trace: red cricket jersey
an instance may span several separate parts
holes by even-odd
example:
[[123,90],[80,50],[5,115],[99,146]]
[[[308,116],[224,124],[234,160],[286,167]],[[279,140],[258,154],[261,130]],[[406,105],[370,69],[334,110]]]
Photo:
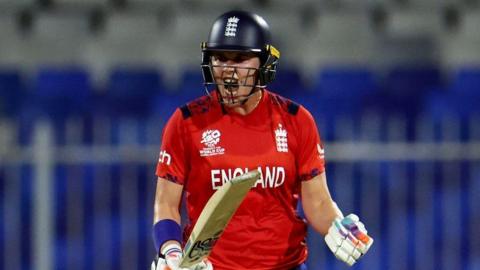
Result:
[[311,179],[324,171],[324,160],[322,146],[316,125],[312,116],[305,108],[289,100],[265,90],[258,106],[248,115],[243,116],[233,112],[228,112],[219,104],[215,93],[212,97],[204,96],[176,110],[164,129],[159,161],[156,172],[157,176],[184,186],[187,210],[191,225],[186,227],[184,236],[186,241],[203,208],[210,197],[223,183],[236,176],[252,170],[259,170],[262,178],[256,182],[235,214],[214,247],[209,257],[216,270],[267,269],[290,269],[304,262],[307,256],[307,249],[305,239],[307,228],[306,222],[299,218],[296,211],[302,181]]

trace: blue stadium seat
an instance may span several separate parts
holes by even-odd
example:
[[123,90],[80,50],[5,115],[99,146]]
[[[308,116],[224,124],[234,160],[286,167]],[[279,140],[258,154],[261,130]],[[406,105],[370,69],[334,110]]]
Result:
[[[455,74],[450,86],[442,91],[432,92],[427,98],[424,103],[424,110],[431,119],[433,123],[439,124],[446,119],[457,119],[461,123],[460,138],[462,140],[469,140],[469,122],[472,121],[472,116],[478,117],[480,114],[480,68],[462,68]],[[441,134],[436,134],[439,139]]]
[[452,83],[452,91],[459,94],[469,96],[469,95],[476,96],[480,99],[480,66],[475,67],[468,67],[462,68],[458,70]]
[[152,105],[152,111],[156,118],[166,121],[177,108],[190,101],[205,94],[203,83],[203,77],[200,70],[200,67],[188,67],[182,71],[180,81],[177,87],[172,91],[157,94]]
[[386,83],[389,91],[396,95],[411,95],[409,94],[417,95],[422,93],[422,91],[427,91],[429,88],[439,86],[443,84],[442,74],[438,66],[419,66],[413,65],[415,66],[401,66],[393,68],[387,75]]
[[20,73],[19,71],[12,69],[2,69],[0,72],[0,115],[12,116],[17,114],[20,109],[22,97],[23,97],[24,91]]
[[[465,141],[470,140],[473,134],[469,132],[472,127],[470,122],[476,117],[477,119],[480,114],[480,99],[478,94],[463,95],[455,92],[451,87],[443,92],[433,93],[429,95],[424,104],[424,111],[434,125],[439,127],[447,121],[451,122],[454,121],[458,121],[460,128],[458,131],[460,136],[458,139]],[[441,129],[435,131],[435,137],[438,139],[443,139]]]
[[374,93],[377,89],[375,79],[373,74],[369,69],[357,67],[327,67],[318,73],[318,80],[316,86],[317,90],[321,91],[322,96],[327,97],[334,97],[354,99]]
[[64,144],[68,139],[66,133],[66,124],[69,119],[75,118],[82,122],[83,127],[82,132],[82,141],[86,142],[90,140],[91,134],[90,122],[92,115],[93,101],[93,90],[90,79],[89,73],[81,67],[75,66],[66,66],[60,67],[46,66],[38,70],[30,90],[26,93],[19,119],[19,137],[18,139],[21,144],[27,144],[31,141],[35,125],[37,119],[46,117],[52,124],[54,128],[55,143],[60,144]]
[[304,98],[300,101],[312,114],[317,119],[319,127],[321,130],[323,139],[327,141],[337,139],[338,133],[338,119],[352,119],[359,120],[363,112],[371,110],[373,105],[371,101],[377,94],[379,89],[376,83],[374,74],[367,68],[355,66],[330,66],[324,68],[317,73],[311,93],[306,94]]
[[269,84],[267,88],[285,97],[293,99],[297,96],[304,94],[306,88],[304,83],[298,70],[294,68],[288,68],[285,66],[281,66],[277,71],[276,76],[273,82]]
[[480,113],[480,100],[479,96],[475,97],[471,95],[460,95],[454,92],[451,88],[449,92],[439,93],[434,93],[428,96],[426,103],[426,110],[433,114],[433,118],[439,118],[444,117],[449,114],[465,118],[475,113]]
[[184,103],[190,101],[199,97],[205,95],[203,74],[202,76],[200,67],[192,66],[194,67],[189,67],[183,70],[181,77],[180,83],[176,92],[178,96],[180,103]]
[[156,68],[144,67],[122,67],[114,69],[110,74],[108,86],[105,97],[106,106],[107,113],[116,116],[131,116],[138,117],[147,116],[150,112],[151,104],[155,95],[164,91],[163,79],[160,73]]
[[365,68],[355,67],[328,67],[319,72],[314,86],[314,90],[316,97],[317,108],[327,115],[348,114],[355,114],[364,110],[370,106],[369,100],[375,96],[378,91],[378,87],[375,81],[375,77],[371,71]]
[[152,106],[151,110],[154,118],[162,122],[166,122],[176,109],[185,103],[187,99],[180,97],[180,95],[176,93],[168,93],[166,94],[160,94],[156,95],[152,102]]
[[426,102],[426,110],[431,114],[434,119],[439,119],[448,114],[454,115],[464,119],[466,119],[471,115],[475,113],[480,113],[480,68],[474,68],[463,68],[459,70],[456,73],[449,87],[443,91],[437,91],[428,96],[428,100]]
[[88,113],[91,105],[89,100],[92,96],[92,87],[89,75],[86,70],[79,67],[46,67],[39,70],[37,74],[32,95],[29,100],[38,111],[36,112],[45,113],[52,118],[57,119],[63,119],[76,114],[83,114]]
[[421,108],[421,106],[426,95],[434,90],[443,87],[443,77],[439,67],[427,65],[423,66],[413,65],[411,66],[401,66],[393,68],[387,75],[385,82],[386,97],[385,108],[388,111],[392,111],[404,113],[410,116],[414,116]]

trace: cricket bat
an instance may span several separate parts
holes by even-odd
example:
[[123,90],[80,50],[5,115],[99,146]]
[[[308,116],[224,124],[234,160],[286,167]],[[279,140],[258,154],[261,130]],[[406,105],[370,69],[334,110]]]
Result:
[[217,190],[210,198],[201,213],[184,248],[183,257],[179,265],[186,268],[191,266],[200,262],[209,255],[216,242],[222,234],[228,223],[238,208],[250,189],[260,176],[259,172],[255,170],[236,177],[232,179]]

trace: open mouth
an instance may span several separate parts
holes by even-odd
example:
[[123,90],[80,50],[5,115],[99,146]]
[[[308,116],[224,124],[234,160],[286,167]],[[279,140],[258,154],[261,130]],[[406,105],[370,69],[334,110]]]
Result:
[[239,83],[238,79],[232,78],[233,77],[223,78],[224,93],[222,96],[222,98],[226,104],[234,104],[238,102],[238,97],[237,95],[239,87]]
[[232,78],[225,78],[223,81],[225,89],[230,92],[238,90],[239,86],[238,81],[238,79]]

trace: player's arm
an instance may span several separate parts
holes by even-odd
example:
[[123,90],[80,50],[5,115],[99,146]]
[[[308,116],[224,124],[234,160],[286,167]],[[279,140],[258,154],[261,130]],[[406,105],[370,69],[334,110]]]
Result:
[[157,182],[154,206],[153,237],[157,254],[157,258],[152,262],[151,270],[166,270],[175,269],[172,264],[173,264],[181,258],[182,251],[181,246],[181,233],[179,206],[181,199],[183,187],[182,185],[171,182],[163,178],[159,177]]
[[323,235],[326,235],[330,226],[335,218],[342,216],[331,196],[327,186],[325,172],[322,173],[307,181],[302,181],[301,192],[302,204],[304,212],[310,224],[315,230]]
[[[182,257],[181,238],[181,228],[180,223],[181,219],[179,209],[182,196],[183,186],[159,177],[157,181],[157,185],[154,206],[154,223],[153,227],[154,239],[158,257],[152,264],[151,270],[180,270],[179,263]],[[193,266],[191,269],[198,270],[212,270],[213,268],[209,262],[205,261]]]
[[[154,226],[160,222],[173,221],[180,227],[180,223],[181,219],[179,211],[179,207],[181,199],[182,194],[183,186],[159,177],[157,181],[156,193],[155,197],[154,210]],[[176,240],[168,240],[163,243],[155,243],[159,246],[159,251],[168,244],[176,244],[180,245],[180,242]],[[170,238],[178,237],[177,235],[173,236],[173,234]],[[172,227],[176,225],[171,223]],[[169,229],[166,233],[170,232]]]
[[345,217],[332,199],[327,185],[325,171],[309,180],[302,182],[301,188],[303,209],[308,220],[314,229],[325,236],[325,240],[328,246],[335,256],[349,265],[353,265],[361,256],[365,254],[373,243],[373,238],[369,237],[363,224],[356,215],[352,214]]
[[181,110],[177,109],[164,127],[162,135],[162,144],[160,148],[159,158],[156,169],[156,175],[158,176],[154,206],[153,235],[157,258],[152,262],[151,270],[179,270],[178,266],[182,255],[182,231],[180,223],[181,219],[179,211],[179,206],[181,202],[184,181],[185,175],[188,175],[188,151],[185,140],[185,125]]

